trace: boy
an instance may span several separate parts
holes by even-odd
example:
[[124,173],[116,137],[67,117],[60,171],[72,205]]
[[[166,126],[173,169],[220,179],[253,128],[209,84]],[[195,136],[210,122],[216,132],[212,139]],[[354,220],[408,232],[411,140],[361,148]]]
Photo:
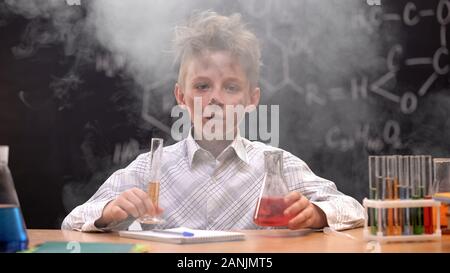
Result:
[[[259,75],[260,51],[257,39],[245,26],[238,15],[227,17],[211,12],[204,12],[192,18],[186,26],[176,29],[175,46],[180,65],[179,76],[174,92],[178,104],[189,111],[193,126],[187,138],[173,145],[164,148],[159,207],[154,206],[145,191],[148,182],[144,178],[149,166],[148,154],[142,154],[127,167],[114,173],[85,204],[77,207],[65,218],[61,228],[85,231],[99,231],[125,229],[137,218],[145,214],[160,215],[166,222],[160,228],[183,226],[198,229],[253,229],[262,228],[253,223],[253,216],[264,176],[264,151],[281,150],[258,142],[252,142],[240,136],[235,116],[221,115],[206,108],[211,107],[225,111],[226,106],[242,106],[247,109],[256,107],[260,98],[260,90],[257,84]],[[337,229],[345,229],[360,226],[364,220],[364,210],[356,200],[339,192],[334,183],[316,176],[302,160],[287,152],[283,152],[283,174],[286,180],[289,192],[284,198],[287,208],[283,213],[291,218],[287,226],[291,229],[331,227]],[[217,126],[206,129],[208,122],[219,120],[225,124],[231,120],[232,128]],[[201,107],[201,115],[196,114],[196,105]]]

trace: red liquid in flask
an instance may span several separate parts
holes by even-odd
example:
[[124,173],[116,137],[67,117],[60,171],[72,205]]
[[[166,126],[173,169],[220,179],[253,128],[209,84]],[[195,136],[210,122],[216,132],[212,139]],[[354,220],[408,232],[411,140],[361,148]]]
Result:
[[262,197],[260,201],[259,208],[256,209],[255,214],[254,221],[257,225],[264,226],[287,226],[289,221],[292,217],[284,215],[284,212],[287,207],[283,197]]

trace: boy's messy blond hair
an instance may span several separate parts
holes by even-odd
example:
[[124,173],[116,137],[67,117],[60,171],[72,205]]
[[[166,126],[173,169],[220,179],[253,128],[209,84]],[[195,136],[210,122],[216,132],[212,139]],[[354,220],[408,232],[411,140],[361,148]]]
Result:
[[259,43],[254,33],[248,30],[244,23],[243,23],[239,14],[234,14],[228,17],[220,15],[211,11],[207,11],[198,13],[191,18],[185,26],[177,26],[175,30],[174,46],[176,61],[180,65],[178,79],[178,83],[183,87],[186,73],[185,68],[186,61],[208,51],[226,51],[230,53],[239,60],[245,71],[251,88],[256,87],[259,79],[260,61],[261,56]]

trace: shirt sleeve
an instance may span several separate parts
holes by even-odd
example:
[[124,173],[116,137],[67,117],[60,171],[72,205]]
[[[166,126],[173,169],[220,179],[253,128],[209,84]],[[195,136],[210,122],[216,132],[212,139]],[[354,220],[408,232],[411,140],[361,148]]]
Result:
[[142,155],[126,168],[117,171],[111,175],[90,199],[85,203],[76,207],[67,215],[62,224],[61,229],[76,230],[86,232],[100,232],[114,230],[123,230],[128,228],[128,227],[135,219],[131,217],[120,223],[115,223],[103,228],[99,228],[95,226],[95,222],[100,218],[101,218],[104,207],[118,196],[124,191],[131,188],[136,187],[144,190],[145,170],[138,170],[139,165],[143,165],[138,161],[143,161]]
[[348,229],[363,226],[365,218],[365,210],[359,202],[353,198],[337,190],[335,183],[329,180],[320,177],[314,174],[307,164],[290,153],[286,153],[284,160],[284,175],[290,192],[291,191],[298,191],[324,212],[326,216],[328,225],[332,228],[338,230]]

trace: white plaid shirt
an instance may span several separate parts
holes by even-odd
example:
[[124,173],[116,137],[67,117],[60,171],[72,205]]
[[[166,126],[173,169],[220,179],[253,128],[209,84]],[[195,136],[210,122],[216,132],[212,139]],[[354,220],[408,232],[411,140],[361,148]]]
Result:
[[[170,146],[164,147],[163,153],[159,204],[164,210],[162,217],[167,221],[157,228],[170,228],[182,226],[198,229],[226,230],[233,229],[263,229],[253,223],[253,215],[262,184],[264,173],[264,151],[278,149],[259,142],[252,142],[239,136],[216,158],[199,146],[190,134],[187,138]],[[304,161],[284,150],[283,155],[284,177],[287,183],[289,191],[298,191],[323,210],[326,215],[329,226],[336,229],[352,228],[364,224],[365,214],[363,207],[353,198],[345,195],[337,190],[335,184],[314,174]],[[93,223],[101,217],[104,206],[125,190],[136,187],[146,191],[149,171],[149,154],[145,153],[138,156],[129,166],[113,173],[91,198],[85,203],[75,208],[65,219],[62,224],[62,229],[74,229],[84,231],[93,231],[126,229],[136,219],[130,218],[120,224],[99,229]]]

